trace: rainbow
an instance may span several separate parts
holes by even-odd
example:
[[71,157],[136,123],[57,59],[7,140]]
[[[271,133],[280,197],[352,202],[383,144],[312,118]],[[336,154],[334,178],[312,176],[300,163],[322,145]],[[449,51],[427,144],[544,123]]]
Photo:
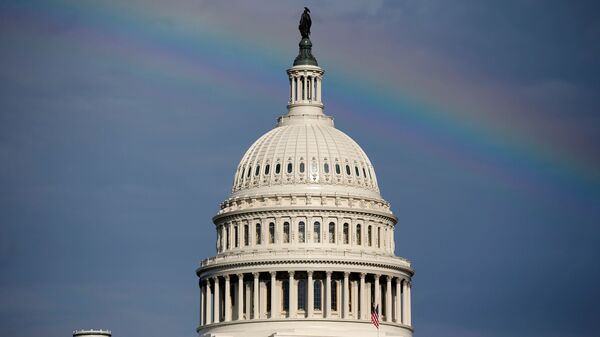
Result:
[[[495,179],[502,183],[541,195],[547,192],[580,193],[594,197],[600,196],[600,168],[566,150],[560,150],[549,141],[536,141],[522,131],[535,125],[512,129],[499,128],[494,118],[483,119],[475,110],[493,109],[498,104],[494,101],[477,102],[477,108],[467,112],[460,103],[461,96],[447,102],[431,100],[425,92],[413,92],[403,87],[409,87],[408,83],[392,83],[375,76],[357,64],[350,72],[337,66],[328,66],[327,100],[328,110],[354,124],[385,136],[387,141],[410,151],[416,151],[451,164],[474,175]],[[154,8],[130,7],[117,3],[85,1],[44,1],[29,3],[17,2],[2,4],[2,18],[27,29],[60,30],[67,27],[71,38],[83,41],[97,49],[98,57],[107,62],[121,62],[135,56],[131,69],[138,76],[157,77],[167,82],[192,82],[202,88],[217,87],[223,90],[212,90],[223,98],[232,92],[243,97],[249,96],[247,88],[252,87],[252,96],[263,95],[263,101],[284,105],[285,97],[275,97],[272,93],[287,82],[283,72],[294,56],[287,45],[277,47],[265,40],[257,40],[246,32],[212,32],[190,14],[181,17],[181,21],[171,25],[158,22],[159,13]],[[257,65],[266,63],[273,65],[268,70],[258,69]],[[260,87],[255,82],[256,77],[262,79]]]

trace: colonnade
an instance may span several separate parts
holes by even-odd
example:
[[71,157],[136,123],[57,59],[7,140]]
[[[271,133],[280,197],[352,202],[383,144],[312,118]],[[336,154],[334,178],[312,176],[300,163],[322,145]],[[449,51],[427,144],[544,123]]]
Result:
[[276,271],[215,275],[200,280],[201,296],[200,325],[241,320],[319,318],[328,319],[370,320],[372,308],[377,306],[381,321],[411,326],[411,281],[405,277],[367,273],[308,270],[309,271]]
[[321,77],[315,74],[311,75],[290,75],[290,103],[304,102],[308,101],[312,101],[321,102]]

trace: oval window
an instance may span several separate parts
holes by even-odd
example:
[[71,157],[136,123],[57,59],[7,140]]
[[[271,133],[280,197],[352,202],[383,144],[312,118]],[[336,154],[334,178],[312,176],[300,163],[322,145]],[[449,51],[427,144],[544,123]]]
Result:
[[335,165],[336,174],[340,174],[341,172],[340,165],[338,164]]
[[255,176],[258,176],[260,172],[260,166],[259,164],[256,168],[255,172]]
[[275,171],[276,174],[279,174],[281,170],[281,164],[277,163],[279,164],[276,164]]
[[270,166],[268,163],[265,167],[265,171],[264,174],[267,175],[269,174],[270,170]]
[[358,167],[355,167],[355,170],[356,176],[360,176]]
[[349,165],[346,165],[346,173],[347,175],[351,175],[351,173]]
[[329,173],[329,167],[328,163],[325,163],[324,166],[324,171],[325,173]]
[[292,163],[288,163],[287,168],[287,173],[292,173],[293,167]]
[[303,162],[301,162],[299,166],[300,173],[304,173],[305,169],[305,166]]

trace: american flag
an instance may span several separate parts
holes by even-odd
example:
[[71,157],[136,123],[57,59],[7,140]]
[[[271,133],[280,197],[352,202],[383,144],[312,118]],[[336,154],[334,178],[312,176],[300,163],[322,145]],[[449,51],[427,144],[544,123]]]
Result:
[[378,309],[378,305],[373,305],[372,308],[371,317],[371,321],[374,326],[378,329],[379,329],[379,320]]

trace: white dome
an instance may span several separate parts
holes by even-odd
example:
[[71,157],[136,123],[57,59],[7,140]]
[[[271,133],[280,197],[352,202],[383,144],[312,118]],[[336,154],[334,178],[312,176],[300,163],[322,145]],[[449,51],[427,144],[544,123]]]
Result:
[[232,190],[232,197],[255,195],[267,195],[296,193],[350,195],[381,199],[372,164],[366,154],[354,140],[334,127],[329,117],[317,120],[310,118],[298,118],[280,121],[279,125],[259,138],[246,152],[237,168]]

